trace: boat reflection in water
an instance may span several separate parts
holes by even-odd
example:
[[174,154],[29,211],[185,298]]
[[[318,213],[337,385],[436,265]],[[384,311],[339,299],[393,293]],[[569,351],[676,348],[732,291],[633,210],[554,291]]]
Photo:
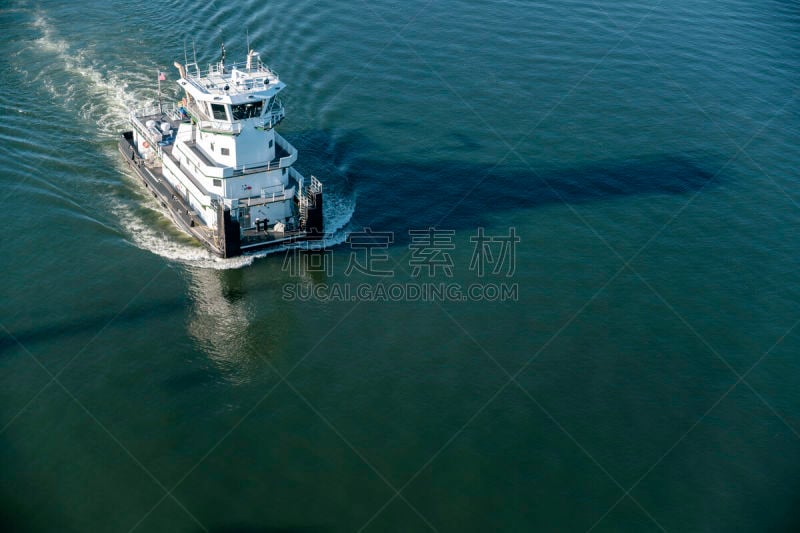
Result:
[[248,332],[253,314],[246,300],[239,291],[233,290],[223,284],[223,271],[199,268],[188,269],[189,277],[189,292],[192,302],[192,309],[187,327],[189,334],[222,372],[233,377],[238,374],[242,374],[241,370],[250,358],[248,352]]
[[223,375],[233,383],[243,384],[276,370],[284,373],[288,368],[281,362],[287,355],[296,352],[298,348],[290,345],[292,332],[301,327],[302,316],[297,303],[283,299],[283,286],[288,283],[313,284],[329,282],[327,276],[323,273],[293,275],[284,269],[283,259],[277,256],[270,261],[265,261],[256,269],[217,270],[202,268],[187,268],[191,309],[186,331]]

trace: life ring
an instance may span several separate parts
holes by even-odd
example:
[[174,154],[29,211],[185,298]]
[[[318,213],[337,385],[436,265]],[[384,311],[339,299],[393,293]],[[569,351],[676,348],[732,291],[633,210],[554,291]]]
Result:
[[144,141],[142,145],[144,149],[145,148],[146,149],[150,147],[150,145],[148,141]]

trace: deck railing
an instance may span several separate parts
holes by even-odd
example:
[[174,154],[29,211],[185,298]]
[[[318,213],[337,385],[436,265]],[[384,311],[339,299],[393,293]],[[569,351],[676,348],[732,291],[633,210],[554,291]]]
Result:
[[257,120],[255,124],[257,128],[266,129],[270,129],[272,128],[285,118],[285,111],[282,104],[277,101],[270,110],[266,111],[265,115],[258,120]]
[[198,125],[201,130],[220,133],[236,135],[240,133],[242,129],[242,124],[238,122],[231,123],[226,121],[210,120],[198,120]]
[[129,113],[131,120],[141,123],[140,119],[145,118],[165,115],[168,118],[172,120],[181,120],[182,117],[179,111],[179,106],[171,102],[167,102],[160,105],[160,106],[156,104],[140,108],[131,109]]
[[209,64],[207,69],[204,73],[196,62],[188,63],[186,67],[187,74],[186,79],[195,82],[201,87],[203,86],[198,83],[205,77],[223,76],[230,73],[235,69],[243,72],[250,73],[256,72],[277,80],[279,77],[278,73],[272,69],[261,60],[257,55],[251,61],[249,70],[246,61],[229,63],[223,64],[220,62]]

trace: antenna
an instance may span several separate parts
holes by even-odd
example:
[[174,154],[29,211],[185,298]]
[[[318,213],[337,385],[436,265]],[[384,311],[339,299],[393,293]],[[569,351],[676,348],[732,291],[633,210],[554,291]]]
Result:
[[186,65],[188,64],[188,60],[186,44],[186,38],[184,38],[183,46],[184,50],[184,65]]
[[221,41],[221,61],[220,61],[224,69],[225,53],[224,41]]
[[196,55],[195,42],[194,37],[192,37],[193,58],[195,65],[197,65],[197,59]]
[[163,71],[161,71],[160,67],[157,68],[158,90],[159,113],[159,114],[163,115],[162,97],[161,90],[161,84],[162,78],[166,79],[165,78]]
[[250,47],[249,30],[247,32],[247,48],[246,65],[246,69],[250,72],[253,66],[253,62],[252,61],[253,57],[257,55]]
[[251,50],[249,35],[249,28],[246,28],[247,49],[247,51],[248,55],[249,54]]

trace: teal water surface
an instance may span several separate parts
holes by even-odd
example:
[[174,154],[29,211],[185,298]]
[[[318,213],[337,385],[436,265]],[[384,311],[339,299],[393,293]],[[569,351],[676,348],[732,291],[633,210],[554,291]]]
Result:
[[[0,5],[0,143],[3,297],[0,301],[0,530],[16,531],[796,531],[800,488],[800,336],[800,233],[798,93],[800,6],[782,1],[560,2],[375,1],[371,2],[84,2],[11,0]],[[281,133],[300,149],[299,169],[324,179],[329,237],[326,253],[215,260],[171,226],[116,155],[116,139],[131,104],[156,98],[156,74],[195,49],[201,65],[217,60],[222,39],[229,58],[245,55],[247,38],[288,85]],[[496,238],[514,231],[519,240],[497,273],[472,270],[478,228]],[[509,299],[482,294],[430,300],[379,295],[381,287],[513,287]],[[345,240],[365,228],[393,236],[385,248],[373,248],[371,270],[389,270],[390,278],[351,271],[369,252]],[[413,231],[436,227],[447,245],[435,255],[451,266],[413,272],[422,256]],[[363,287],[353,299],[330,293]],[[181,97],[169,83],[166,98]]]

